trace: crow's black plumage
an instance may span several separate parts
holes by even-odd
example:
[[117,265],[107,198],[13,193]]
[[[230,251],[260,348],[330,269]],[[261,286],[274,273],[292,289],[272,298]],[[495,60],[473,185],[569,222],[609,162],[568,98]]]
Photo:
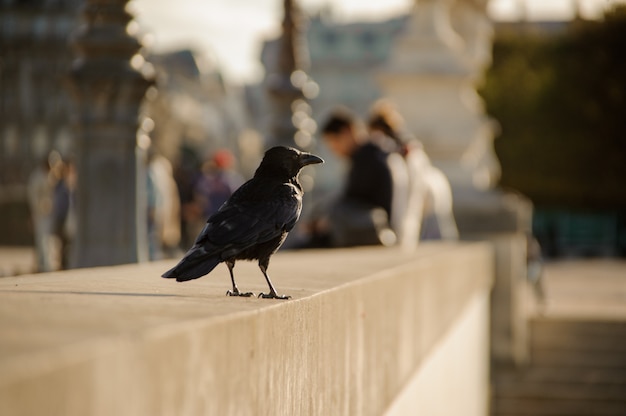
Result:
[[305,165],[324,163],[320,157],[291,148],[279,146],[268,150],[252,178],[235,191],[224,205],[208,221],[191,248],[176,266],[163,274],[164,278],[175,278],[180,282],[198,278],[209,273],[222,261],[228,266],[233,288],[226,293],[233,296],[251,296],[252,292],[244,293],[239,291],[235,282],[233,271],[236,260],[258,260],[258,264],[269,286],[269,293],[258,295],[267,298],[288,298],[277,294],[267,274],[270,256],[277,251],[298,219],[301,211],[303,191],[298,179],[298,174]]

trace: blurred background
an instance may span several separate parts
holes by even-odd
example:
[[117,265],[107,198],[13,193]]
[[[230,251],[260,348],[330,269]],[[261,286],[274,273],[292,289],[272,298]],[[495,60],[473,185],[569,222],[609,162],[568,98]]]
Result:
[[[87,247],[90,236],[80,235],[86,224],[72,219],[75,213],[72,191],[83,183],[100,190],[108,186],[102,175],[119,174],[137,186],[117,190],[133,199],[136,192],[145,197],[126,212],[144,211],[138,231],[149,259],[177,256],[190,243],[211,207],[194,186],[203,172],[228,171],[231,187],[252,175],[265,148],[276,141],[280,112],[280,74],[300,74],[290,82],[298,87],[296,115],[293,144],[329,157],[318,139],[317,126],[330,107],[342,103],[364,117],[373,102],[387,94],[378,75],[391,64],[399,39],[408,36],[417,5],[434,3],[404,0],[356,1],[301,0],[295,22],[297,29],[292,67],[281,68],[285,45],[287,3],[276,0],[182,0],[175,3],[161,0],[112,1],[100,0],[2,0],[0,8],[0,253],[0,276],[72,267],[69,239]],[[454,16],[456,4],[475,4],[490,18],[488,49],[492,56],[481,61],[470,78],[483,103],[478,105],[489,120],[496,140],[493,145],[500,167],[493,186],[525,195],[533,204],[532,230],[546,258],[626,256],[626,58],[626,2],[618,0],[442,1]],[[313,194],[333,191],[339,167],[304,173],[303,182]],[[121,142],[111,149],[106,146],[122,123],[131,133],[131,148]],[[52,259],[36,259],[35,245],[48,244]],[[172,230],[153,227],[168,217],[180,223]],[[129,88],[98,87],[108,77]],[[42,242],[42,228],[58,236],[52,243]],[[82,204],[81,209],[96,213],[103,203]],[[89,170],[103,161],[106,153],[108,170]],[[94,260],[91,264],[128,262],[124,259]],[[112,213],[103,227],[123,220]],[[462,34],[462,27],[453,18],[453,29]],[[165,207],[163,200],[175,200],[179,205]],[[445,115],[434,123],[446,124]]]

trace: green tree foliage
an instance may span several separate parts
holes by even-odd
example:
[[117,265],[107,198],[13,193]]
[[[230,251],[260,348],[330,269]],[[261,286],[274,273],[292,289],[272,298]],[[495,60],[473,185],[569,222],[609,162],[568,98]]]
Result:
[[519,190],[530,197],[536,205],[591,209],[601,208],[626,209],[626,7],[621,6],[607,13],[602,21],[575,21],[557,35],[538,32],[522,34],[505,33],[494,39],[493,64],[487,74],[481,93],[487,105],[487,111],[501,124],[501,134],[494,144],[502,165],[501,185]]

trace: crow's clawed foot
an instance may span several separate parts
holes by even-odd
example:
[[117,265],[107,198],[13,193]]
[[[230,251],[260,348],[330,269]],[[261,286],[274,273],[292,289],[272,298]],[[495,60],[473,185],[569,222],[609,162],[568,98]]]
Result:
[[279,295],[274,291],[270,291],[270,293],[261,293],[257,296],[260,298],[271,299],[281,299],[286,300],[291,298],[291,296],[287,295]]
[[243,293],[236,289],[237,290],[228,290],[226,293],[226,295],[230,296],[249,297],[254,296],[254,293],[252,292],[247,292]]

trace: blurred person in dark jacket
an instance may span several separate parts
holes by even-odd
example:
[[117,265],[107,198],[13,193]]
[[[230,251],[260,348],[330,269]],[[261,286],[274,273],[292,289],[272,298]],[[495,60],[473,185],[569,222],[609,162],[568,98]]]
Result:
[[368,121],[368,128],[375,141],[392,154],[400,155],[406,162],[406,176],[401,179],[406,182],[405,193],[396,192],[394,199],[393,227],[402,243],[414,245],[418,240],[435,239],[458,240],[458,231],[453,214],[452,192],[448,179],[442,171],[434,166],[425,151],[421,142],[406,131],[403,118],[390,100],[382,99],[372,105]]
[[196,197],[199,201],[202,211],[202,217],[207,218],[216,212],[228,199],[232,193],[244,183],[244,178],[234,170],[235,157],[228,149],[218,149],[202,166],[202,173],[195,185],[194,190]]
[[60,270],[68,268],[70,247],[74,237],[76,224],[74,205],[74,192],[76,185],[76,170],[72,159],[67,160],[60,160],[52,167],[56,180],[53,192],[51,220],[51,232],[54,239],[54,261],[53,270]]
[[392,176],[392,170],[388,162],[389,153],[384,150],[368,136],[355,116],[347,109],[339,108],[331,114],[323,125],[322,132],[325,143],[334,154],[348,162],[349,168],[342,193],[325,208],[325,214],[313,219],[309,228],[314,245],[346,246],[361,245],[393,245],[396,240],[395,234],[390,227],[394,186]]

